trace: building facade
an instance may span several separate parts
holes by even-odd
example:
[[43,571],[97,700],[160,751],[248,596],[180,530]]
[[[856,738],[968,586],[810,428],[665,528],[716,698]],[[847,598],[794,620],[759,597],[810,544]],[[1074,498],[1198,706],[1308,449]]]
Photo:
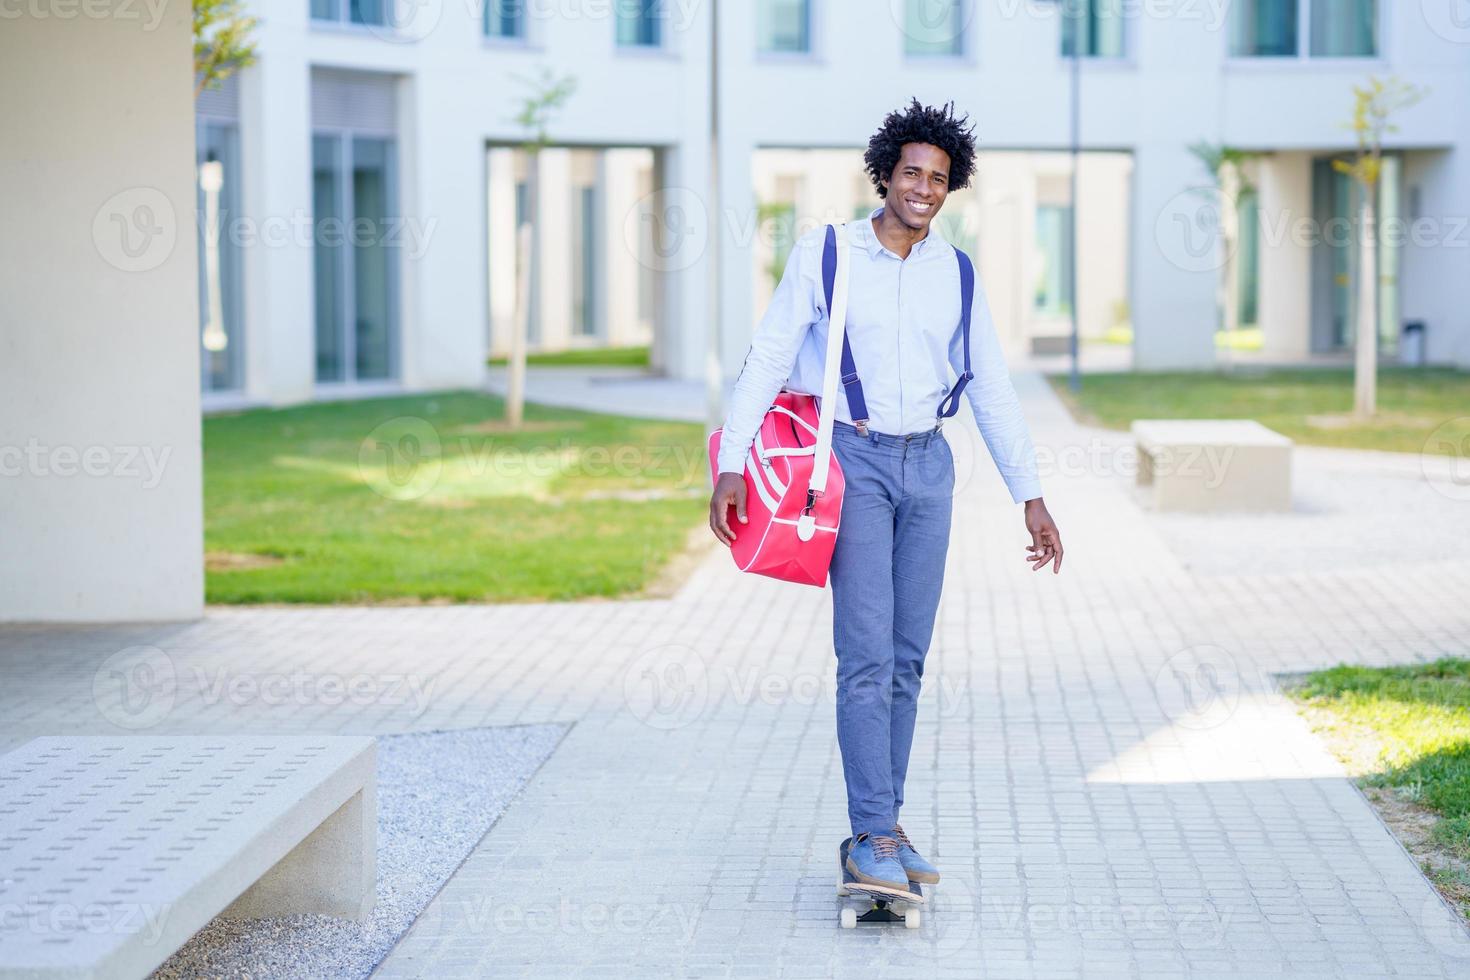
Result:
[[[1391,355],[1404,322],[1424,324],[1428,361],[1470,366],[1470,119],[1470,25],[1456,20],[1453,0],[843,0],[253,0],[259,62],[198,101],[201,384],[206,408],[480,384],[487,356],[504,351],[517,308],[516,231],[536,190],[530,311],[532,349],[649,343],[655,368],[684,379],[737,372],[785,246],[811,222],[852,218],[878,203],[861,171],[861,149],[884,115],[915,96],[930,105],[952,100],[975,121],[982,151],[977,179],[942,214],[945,234],[975,254],[1007,342],[1044,351],[1064,337],[1074,302],[1087,337],[1129,329],[1136,368],[1211,367],[1225,295],[1273,354],[1290,359],[1347,348],[1353,341],[1353,186],[1332,164],[1352,152],[1352,86],[1394,75],[1428,93],[1395,116],[1379,202],[1382,220],[1380,334]],[[518,116],[545,70],[576,85],[546,124],[550,147],[531,157]],[[1220,199],[1192,146],[1202,143],[1248,151],[1249,192]],[[1069,126],[1071,54],[1081,62],[1078,201],[1072,201]],[[1077,296],[1070,295],[1068,232],[1075,207],[1078,242]],[[1241,226],[1226,250],[1215,230],[1223,220]]]

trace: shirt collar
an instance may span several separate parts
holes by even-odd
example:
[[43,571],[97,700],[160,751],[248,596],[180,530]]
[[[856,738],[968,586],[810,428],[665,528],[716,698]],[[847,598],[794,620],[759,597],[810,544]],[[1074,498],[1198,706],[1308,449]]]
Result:
[[[873,229],[872,221],[880,216],[884,210],[884,206],[880,205],[869,213],[867,218],[858,222],[858,242],[863,245],[871,257],[876,258],[880,253],[885,252],[896,257],[898,256],[883,245]],[[912,254],[922,254],[929,246],[931,242],[944,242],[935,225],[932,221],[925,237],[914,244]]]

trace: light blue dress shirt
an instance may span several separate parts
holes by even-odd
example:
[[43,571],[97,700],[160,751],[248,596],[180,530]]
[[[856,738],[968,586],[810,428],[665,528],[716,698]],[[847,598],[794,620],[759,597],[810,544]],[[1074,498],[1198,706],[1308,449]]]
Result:
[[[846,328],[869,414],[868,429],[884,433],[905,434],[933,429],[941,402],[963,369],[960,275],[954,247],[942,238],[933,224],[904,260],[881,243],[871,223],[883,209],[848,224],[851,260]],[[718,471],[740,473],[762,419],[781,387],[821,396],[828,331],[828,316],[822,277],[823,224],[802,235],[793,248],[781,280],[754,335],[747,358],[733,390],[717,459]],[[970,330],[972,379],[965,389],[981,434],[1015,503],[1042,496],[1034,449],[977,273]],[[838,382],[835,418],[853,423],[844,390]]]

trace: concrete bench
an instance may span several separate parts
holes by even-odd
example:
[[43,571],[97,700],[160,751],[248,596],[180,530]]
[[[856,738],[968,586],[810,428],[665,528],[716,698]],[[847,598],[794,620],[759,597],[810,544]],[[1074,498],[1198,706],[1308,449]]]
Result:
[[1252,420],[1135,420],[1131,427],[1138,449],[1137,485],[1151,487],[1154,508],[1169,511],[1286,511],[1291,507],[1291,440]]
[[247,918],[309,912],[362,920],[375,905],[376,851],[375,741],[370,737],[266,736],[174,736],[53,736],[34,739],[0,758],[0,978],[144,978],[217,915]]

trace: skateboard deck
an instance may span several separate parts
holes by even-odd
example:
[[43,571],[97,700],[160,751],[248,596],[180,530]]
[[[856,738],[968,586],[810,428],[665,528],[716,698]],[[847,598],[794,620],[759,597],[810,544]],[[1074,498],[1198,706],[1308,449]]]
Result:
[[875,888],[858,881],[847,868],[847,859],[853,839],[847,838],[839,845],[839,876],[837,884],[837,894],[840,899],[858,897],[860,902],[843,902],[840,912],[841,928],[855,928],[858,923],[888,923],[901,922],[908,928],[919,928],[921,923],[921,907],[925,900],[921,886],[916,882],[909,882],[907,894],[900,894],[892,890]]

